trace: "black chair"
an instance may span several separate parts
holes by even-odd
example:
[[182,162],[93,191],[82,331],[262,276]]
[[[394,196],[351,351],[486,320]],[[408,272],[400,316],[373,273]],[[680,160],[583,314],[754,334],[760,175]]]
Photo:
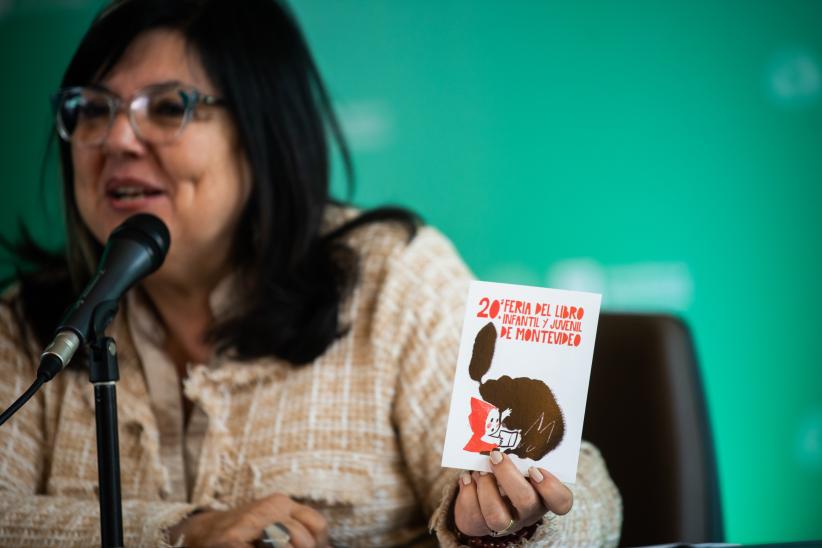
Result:
[[690,332],[682,321],[671,316],[630,314],[602,314],[599,321],[583,433],[583,437],[597,445],[604,457],[611,475],[623,498],[624,516],[620,545],[631,546],[680,542],[722,542],[724,537],[715,457],[702,386]]

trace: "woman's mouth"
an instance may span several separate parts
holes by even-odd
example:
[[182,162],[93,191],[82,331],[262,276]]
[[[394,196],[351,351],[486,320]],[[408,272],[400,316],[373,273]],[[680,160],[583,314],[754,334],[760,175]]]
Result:
[[105,193],[110,206],[116,210],[127,211],[134,211],[144,209],[150,207],[153,202],[166,195],[165,191],[157,185],[143,181],[129,178],[125,179],[112,179],[106,184]]
[[123,186],[108,190],[107,195],[114,200],[123,201],[133,201],[161,195],[163,192],[159,190],[135,186]]

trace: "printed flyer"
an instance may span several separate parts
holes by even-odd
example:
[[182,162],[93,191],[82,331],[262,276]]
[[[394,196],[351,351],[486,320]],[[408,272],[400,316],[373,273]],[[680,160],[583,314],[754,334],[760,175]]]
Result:
[[575,483],[590,372],[601,300],[600,294],[476,281],[470,285],[457,365],[442,462],[444,467],[483,471],[489,471],[488,454],[495,449],[507,454],[524,474],[530,466],[544,467],[565,483]]

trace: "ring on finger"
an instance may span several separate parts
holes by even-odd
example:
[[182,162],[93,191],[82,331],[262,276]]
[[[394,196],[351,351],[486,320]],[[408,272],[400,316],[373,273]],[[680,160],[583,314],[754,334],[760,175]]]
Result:
[[262,542],[265,546],[269,546],[273,548],[284,548],[289,544],[291,537],[289,530],[282,522],[276,522],[267,526],[263,530],[263,535]]
[[499,537],[507,535],[517,522],[512,518],[504,529],[497,531],[491,531],[491,537]]

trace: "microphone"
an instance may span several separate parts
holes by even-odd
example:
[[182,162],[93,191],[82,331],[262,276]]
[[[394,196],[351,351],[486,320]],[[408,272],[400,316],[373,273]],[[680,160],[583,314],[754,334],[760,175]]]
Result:
[[37,375],[49,381],[67,365],[79,347],[104,331],[116,314],[119,298],[133,285],[158,269],[165,259],[170,243],[170,235],[164,223],[154,215],[142,213],[130,217],[112,232],[105,246],[94,277],[60,321],[52,341],[41,354]]

